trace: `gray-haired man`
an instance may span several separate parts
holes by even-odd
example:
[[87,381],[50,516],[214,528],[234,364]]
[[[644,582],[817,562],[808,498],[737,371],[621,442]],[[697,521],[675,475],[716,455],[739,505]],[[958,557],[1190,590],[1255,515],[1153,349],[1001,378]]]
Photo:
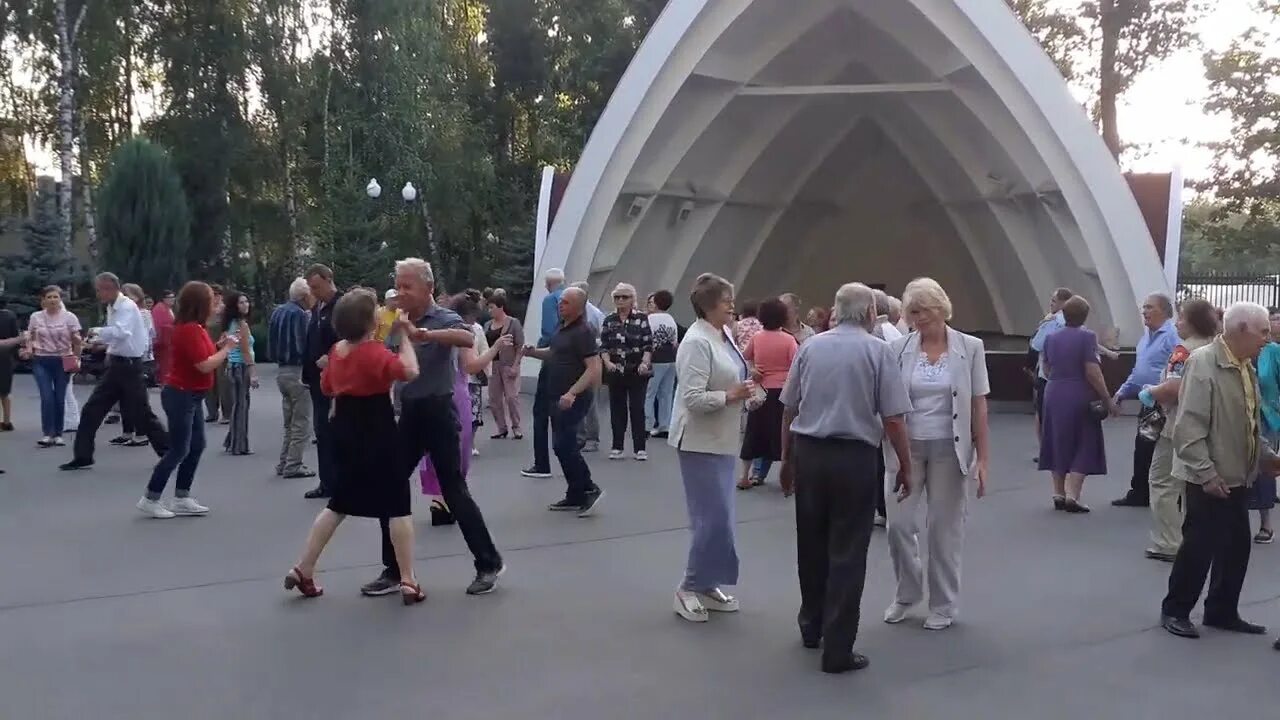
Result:
[[302,368],[307,356],[307,332],[311,294],[306,279],[299,277],[290,285],[288,302],[277,307],[270,316],[268,339],[271,357],[278,363],[277,384],[281,394],[284,433],[280,457],[276,469],[276,475],[291,479],[314,477],[316,473],[303,464],[303,453],[310,440],[312,419],[312,405],[309,390],[302,378]]

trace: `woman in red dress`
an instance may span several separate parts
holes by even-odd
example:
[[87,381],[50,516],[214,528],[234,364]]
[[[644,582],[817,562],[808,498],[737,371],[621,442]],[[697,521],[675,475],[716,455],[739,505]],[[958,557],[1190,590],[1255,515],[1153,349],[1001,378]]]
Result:
[[[401,343],[398,356],[375,339],[377,299],[373,293],[362,289],[345,294],[334,308],[332,321],[340,341],[328,352],[328,362],[321,375],[321,388],[325,395],[334,398],[332,423],[337,482],[327,508],[318,515],[309,534],[303,556],[283,580],[286,590],[298,589],[305,597],[318,597],[323,591],[313,580],[316,562],[336,529],[348,515],[373,518],[390,518],[389,534],[401,572],[400,590],[405,605],[421,602],[426,598],[413,573],[413,533],[409,481],[398,469],[399,451],[390,389],[396,381],[410,382],[420,374],[413,343]],[[393,330],[407,333],[414,328],[401,313]]]

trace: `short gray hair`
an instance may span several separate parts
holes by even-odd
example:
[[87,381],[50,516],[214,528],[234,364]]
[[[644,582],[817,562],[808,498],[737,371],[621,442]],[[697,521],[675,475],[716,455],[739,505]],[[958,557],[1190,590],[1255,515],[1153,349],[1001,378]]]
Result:
[[395,263],[395,271],[397,275],[402,272],[418,274],[424,283],[434,284],[434,276],[431,264],[421,258],[411,257],[400,260]]
[[880,289],[872,289],[874,300],[875,315],[887,315],[889,310],[889,297],[885,291]]
[[300,301],[310,293],[310,289],[305,279],[300,277],[294,280],[290,285],[288,291],[289,300],[296,302]]
[[834,301],[834,313],[833,318],[836,324],[848,323],[862,327],[868,326],[876,317],[874,291],[863,283],[847,283],[840,287],[836,293]]
[[1175,317],[1174,304],[1171,298],[1166,293],[1154,293],[1149,296],[1149,299],[1154,300],[1159,307],[1166,318],[1171,318]]
[[544,277],[545,281],[560,284],[564,283],[565,279],[565,272],[560,268],[552,268],[547,270]]
[[119,277],[115,274],[111,272],[102,272],[95,277],[95,281],[105,281],[110,283],[117,288],[121,288],[121,282]]
[[143,302],[145,295],[144,291],[139,285],[132,283],[126,283],[121,288],[121,292],[131,299],[139,303]]
[[571,284],[570,287],[583,291],[585,293],[589,294],[590,290],[589,283],[585,281],[578,281]]
[[1228,307],[1223,316],[1223,334],[1229,336],[1248,331],[1256,331],[1261,332],[1269,329],[1270,315],[1266,308],[1256,303],[1248,302],[1238,302]]

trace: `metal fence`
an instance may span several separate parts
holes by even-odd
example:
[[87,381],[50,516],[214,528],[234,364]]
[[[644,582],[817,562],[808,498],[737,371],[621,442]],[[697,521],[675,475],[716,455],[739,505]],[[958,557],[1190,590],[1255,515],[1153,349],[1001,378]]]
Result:
[[1208,300],[1217,306],[1224,308],[1236,302],[1254,302],[1269,308],[1280,307],[1280,275],[1203,273],[1192,275],[1183,275],[1179,277],[1177,292],[1179,302],[1197,296]]

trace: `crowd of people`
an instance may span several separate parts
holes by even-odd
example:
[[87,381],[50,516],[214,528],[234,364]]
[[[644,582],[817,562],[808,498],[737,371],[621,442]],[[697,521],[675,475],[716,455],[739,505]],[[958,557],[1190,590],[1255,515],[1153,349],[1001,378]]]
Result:
[[[426,598],[413,566],[412,477],[431,500],[432,525],[457,525],[475,561],[471,595],[492,593],[507,567],[467,483],[486,406],[495,425],[491,441],[523,440],[519,371],[525,358],[540,361],[532,409],[532,463],[522,475],[551,478],[553,453],[565,478],[564,494],[547,509],[586,518],[596,513],[606,493],[586,457],[598,449],[598,403],[607,392],[612,461],[648,459],[649,440],[664,440],[677,454],[691,531],[684,571],[671,603],[676,616],[696,624],[738,609],[739,560],[735,540],[735,494],[765,485],[775,468],[784,495],[795,497],[801,643],[822,650],[821,669],[835,673],[865,668],[870,661],[855,650],[870,538],[884,524],[897,588],[882,620],[899,625],[928,600],[923,627],[941,632],[959,617],[967,503],[986,494],[990,468],[987,362],[983,340],[952,328],[952,300],[937,281],[921,277],[906,285],[901,300],[857,282],[841,286],[830,306],[806,309],[794,293],[738,304],[733,285],[715,274],[699,275],[687,296],[695,319],[686,329],[670,314],[676,296],[664,288],[642,296],[627,282],[611,289],[612,313],[591,303],[589,286],[549,270],[536,333],[511,315],[504,290],[438,293],[431,264],[411,257],[395,263],[393,289],[340,288],[331,268],[315,264],[289,286],[288,299],[270,312],[266,344],[276,365],[284,432],[275,472],[285,478],[318,478],[305,497],[326,500],[283,584],[309,598],[324,593],[314,576],[323,549],[347,515],[379,519],[383,570],[359,590],[367,596],[399,594],[407,606]],[[1151,508],[1152,530],[1146,557],[1172,564],[1161,624],[1175,636],[1199,636],[1188,616],[1211,575],[1203,625],[1243,633],[1266,632],[1240,617],[1237,607],[1252,544],[1271,544],[1280,406],[1280,314],[1243,302],[1221,311],[1199,298],[1176,305],[1161,293],[1144,300],[1135,367],[1114,392],[1107,385],[1101,358],[1114,355],[1087,326],[1089,302],[1067,289],[1057,289],[1031,342],[1028,369],[1034,378],[1039,469],[1051,475],[1052,507],[1074,515],[1091,512],[1082,497],[1086,477],[1107,473],[1103,424],[1126,400],[1140,403],[1130,488],[1114,505]],[[107,322],[85,333],[55,287],[46,288],[25,332],[9,331],[0,348],[31,360],[40,397],[41,447],[65,446],[64,433],[76,431],[68,471],[93,467],[96,431],[116,406],[120,412],[124,446],[149,446],[158,458],[137,508],[154,519],[209,513],[192,494],[209,424],[225,424],[224,453],[251,456],[250,401],[258,383],[251,303],[244,294],[193,280],[155,304],[110,272],[93,283]],[[105,349],[106,368],[76,420],[66,416],[76,405],[66,386],[86,345]],[[154,365],[165,423],[150,408],[146,372]],[[9,429],[8,378],[0,378],[5,399],[0,430]],[[1249,509],[1260,512],[1260,529],[1251,536]],[[315,438],[315,471],[303,460]],[[176,472],[172,498],[162,498]]]

